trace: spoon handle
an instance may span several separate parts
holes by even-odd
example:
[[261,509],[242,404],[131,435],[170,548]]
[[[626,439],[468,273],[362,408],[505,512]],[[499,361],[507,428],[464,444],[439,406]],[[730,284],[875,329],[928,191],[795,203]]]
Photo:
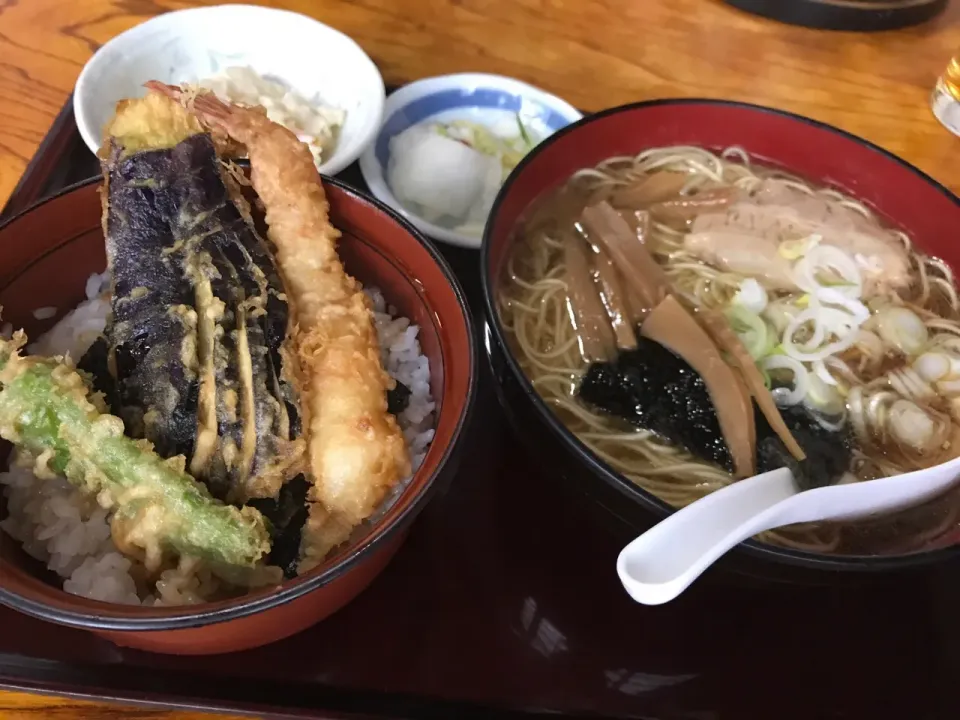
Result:
[[621,552],[617,561],[617,570],[623,586],[635,601],[649,605],[662,604],[675,598],[708,567],[731,548],[759,532],[777,525],[778,512],[766,512],[798,492],[789,469],[782,468],[734,483],[699,500],[674,513],[628,544]]

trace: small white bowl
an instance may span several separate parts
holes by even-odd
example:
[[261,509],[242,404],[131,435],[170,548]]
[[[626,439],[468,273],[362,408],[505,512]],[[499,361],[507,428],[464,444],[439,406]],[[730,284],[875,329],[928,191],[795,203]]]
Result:
[[332,153],[318,169],[331,176],[354,162],[374,139],[383,117],[385,87],[377,67],[356,42],[340,32],[306,16],[292,12],[248,5],[223,5],[177,11],[159,15],[114,37],[97,51],[82,70],[74,90],[74,109],[77,125],[86,145],[95,153],[101,144],[103,127],[113,115],[118,100],[145,95],[144,83],[151,79],[173,84],[202,80],[229,66],[246,65],[261,74],[280,80],[304,96],[346,110],[345,120]]
[[490,74],[464,73],[423,79],[402,87],[387,98],[383,125],[375,140],[360,157],[360,169],[372,193],[402,215],[429,237],[462,247],[480,248],[482,234],[469,235],[436,225],[421,218],[402,205],[395,197],[386,180],[390,139],[412,126],[428,119],[444,122],[465,119],[491,125],[502,119],[505,113],[519,113],[524,122],[541,140],[582,117],[582,113],[565,101],[544,91],[515,79]]

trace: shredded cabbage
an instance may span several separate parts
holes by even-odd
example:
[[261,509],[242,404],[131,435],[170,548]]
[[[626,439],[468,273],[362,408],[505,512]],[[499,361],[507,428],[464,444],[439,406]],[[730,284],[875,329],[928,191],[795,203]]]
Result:
[[260,106],[264,108],[269,119],[289,129],[308,146],[318,167],[327,161],[333,152],[340,132],[346,120],[346,109],[325,105],[316,98],[309,98],[284,84],[261,75],[248,66],[231,66],[210,77],[199,80],[198,86],[211,91],[224,101],[247,106]]
[[518,135],[508,137],[497,133],[483,124],[468,120],[456,120],[446,123],[435,123],[432,128],[439,134],[462,143],[481,153],[498,159],[501,164],[503,180],[537,143],[532,134],[525,126],[518,113],[516,120]]

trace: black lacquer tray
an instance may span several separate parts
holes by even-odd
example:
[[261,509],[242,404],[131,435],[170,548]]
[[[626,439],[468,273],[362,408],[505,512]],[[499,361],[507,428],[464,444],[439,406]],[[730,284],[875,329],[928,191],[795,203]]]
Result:
[[[557,492],[557,479],[542,475],[511,436],[485,366],[476,418],[460,474],[445,494],[434,499],[412,529],[408,542],[382,576],[352,604],[322,624],[282,643],[241,654],[195,658],[157,656],[118,648],[89,634],[49,625],[0,608],[0,687],[283,717],[445,719],[571,717],[687,719],[882,718],[924,720],[960,718],[960,566],[942,565],[914,575],[850,586],[742,585],[738,578],[713,570],[676,602],[654,609],[633,604],[619,584],[613,567],[620,544],[595,524],[589,509]],[[97,164],[77,133],[69,103],[62,111],[4,211],[10,214],[97,172]],[[481,310],[478,253],[441,246],[464,285],[478,320]],[[355,166],[341,177],[361,183]]]

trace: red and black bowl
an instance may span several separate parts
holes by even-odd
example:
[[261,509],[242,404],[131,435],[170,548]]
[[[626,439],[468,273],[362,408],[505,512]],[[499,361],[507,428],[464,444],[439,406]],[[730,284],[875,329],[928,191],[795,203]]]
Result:
[[[739,145],[758,161],[789,170],[797,175],[841,190],[865,202],[890,223],[907,231],[920,249],[960,269],[960,243],[955,242],[960,226],[960,199],[921,171],[877,146],[831,126],[793,114],[742,103],[696,99],[643,101],[590,115],[549,137],[531,152],[510,175],[498,195],[485,230],[481,252],[483,290],[486,314],[485,345],[503,407],[511,418],[516,432],[543,467],[565,481],[564,488],[595,511],[599,521],[627,542],[673,511],[671,506],[614,471],[573,435],[539,396],[512,353],[495,302],[504,267],[525,211],[541,196],[560,186],[576,171],[615,156],[629,156],[657,146],[693,145],[715,150]],[[921,550],[906,554],[850,555],[805,552],[749,540],[720,564],[759,577],[803,582],[856,576],[849,571],[886,571],[910,569],[960,555],[960,528],[933,537]],[[938,503],[960,503],[960,491],[932,501]],[[613,573],[615,558],[608,559]]]
[[[336,180],[325,178],[332,222],[343,232],[338,248],[347,270],[366,285],[378,287],[398,312],[420,326],[419,342],[431,365],[431,390],[437,405],[434,440],[421,467],[392,507],[361,536],[300,578],[232,600],[180,607],[140,607],[100,602],[68,594],[43,564],[31,559],[16,541],[0,531],[0,602],[21,612],[60,624],[90,630],[121,645],[173,654],[210,654],[253,648],[293,635],[339,610],[366,588],[385,567],[403,543],[410,525],[434,493],[455,475],[475,395],[478,356],[470,313],[462,290],[445,260],[413,227],[381,203]],[[42,202],[0,226],[0,302],[4,321],[25,329],[29,337],[37,337],[84,299],[86,278],[106,267],[98,180],[91,180]],[[39,321],[32,311],[49,305],[58,309],[57,316]],[[5,502],[0,502],[0,519],[6,513]]]

